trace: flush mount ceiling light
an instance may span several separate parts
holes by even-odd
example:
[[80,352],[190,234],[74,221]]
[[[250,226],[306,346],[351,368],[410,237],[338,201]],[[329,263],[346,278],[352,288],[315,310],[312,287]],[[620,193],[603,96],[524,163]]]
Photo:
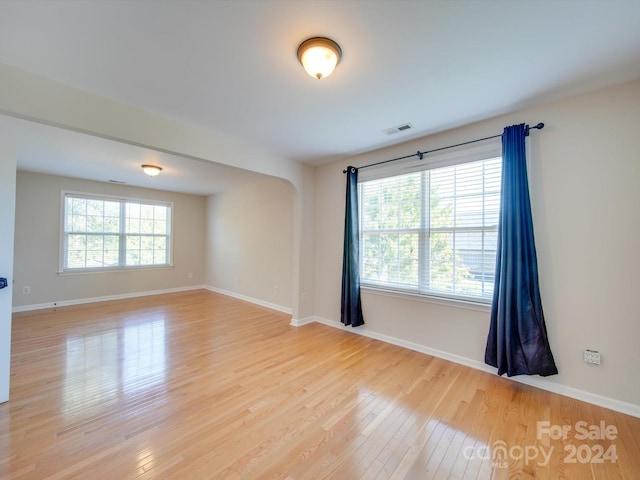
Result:
[[147,164],[140,165],[145,173],[151,177],[156,176],[162,171],[162,168],[158,166]]
[[322,37],[314,37],[306,40],[299,45],[297,53],[298,58],[307,73],[314,78],[321,79],[330,75],[340,61],[342,53],[340,46],[334,41],[328,38]]

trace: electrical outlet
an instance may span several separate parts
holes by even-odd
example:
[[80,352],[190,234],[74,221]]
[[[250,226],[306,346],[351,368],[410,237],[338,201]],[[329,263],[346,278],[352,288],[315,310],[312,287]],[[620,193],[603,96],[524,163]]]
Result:
[[594,350],[586,349],[584,351],[584,362],[596,365],[600,365],[601,363],[601,356],[599,352]]
[[26,294],[31,294],[31,287],[29,286],[24,286],[23,289],[23,294],[28,295]]
[[306,292],[302,292],[301,296],[301,300],[302,302],[306,302],[307,300],[307,294]]

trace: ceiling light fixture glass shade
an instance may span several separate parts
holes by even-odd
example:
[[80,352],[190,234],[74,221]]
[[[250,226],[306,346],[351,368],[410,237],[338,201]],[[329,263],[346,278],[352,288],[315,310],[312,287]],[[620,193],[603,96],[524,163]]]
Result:
[[314,78],[321,79],[330,75],[340,61],[342,53],[340,46],[334,41],[328,38],[322,37],[314,37],[306,40],[299,45],[297,54],[300,62],[308,74]]
[[141,166],[144,172],[145,173],[151,177],[156,176],[162,171],[162,168],[158,166],[146,164],[141,165]]

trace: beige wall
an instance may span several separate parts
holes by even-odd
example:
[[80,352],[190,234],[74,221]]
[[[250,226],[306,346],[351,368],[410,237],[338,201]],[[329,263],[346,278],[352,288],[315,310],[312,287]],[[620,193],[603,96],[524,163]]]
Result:
[[[561,386],[640,406],[640,348],[636,345],[640,335],[640,297],[638,293],[640,266],[640,138],[637,131],[640,121],[640,80],[616,87],[523,111],[320,167],[316,171],[315,232],[315,313],[321,319],[339,321],[340,284],[345,182],[342,170],[348,163],[357,166],[499,133],[509,124],[545,122],[543,131],[534,131],[529,138],[530,185],[543,305],[552,348],[560,374],[547,379]],[[463,358],[472,363],[482,363],[490,313],[363,292],[363,309],[366,323],[365,332],[392,337]],[[582,362],[584,348],[596,349],[602,353],[602,366],[593,366]]]
[[[16,192],[15,249],[13,307],[73,301],[91,298],[204,285],[205,215],[206,197],[141,188],[19,171],[17,175]],[[61,190],[110,195],[119,195],[136,198],[173,202],[173,268],[131,270],[88,274],[59,274],[60,222]],[[31,295],[23,294],[23,286],[31,286]]]
[[293,245],[293,210],[295,191],[289,182],[276,179],[267,179],[242,188],[211,196],[207,200],[206,284],[210,287],[278,307],[289,312],[293,302],[292,277]]

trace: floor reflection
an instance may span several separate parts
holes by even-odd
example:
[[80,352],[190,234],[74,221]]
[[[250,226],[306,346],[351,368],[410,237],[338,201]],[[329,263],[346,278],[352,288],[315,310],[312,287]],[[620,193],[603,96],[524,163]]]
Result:
[[123,344],[124,354],[122,365],[122,380],[124,391],[130,393],[145,390],[160,383],[164,382],[166,373],[166,356],[165,321],[164,318],[150,322],[126,326],[124,330],[124,340]]
[[85,415],[98,409],[103,409],[117,399],[118,395],[125,394],[130,395],[146,390],[164,382],[167,368],[165,321],[164,315],[160,313],[150,316],[142,322],[138,316],[135,321],[127,324],[126,319],[122,328],[94,334],[68,337],[66,341],[66,365],[63,391],[65,416]]
[[147,472],[153,468],[155,464],[155,460],[153,452],[150,447],[145,447],[147,448],[143,448],[136,453],[136,465],[138,470]]
[[64,400],[64,412],[66,416],[74,416],[85,410],[91,410],[110,401],[117,395],[119,382],[118,347],[118,331],[110,331],[102,333],[85,336],[66,338],[66,366],[63,392]]
[[393,397],[381,394],[382,389],[370,389],[362,386],[358,391],[356,403],[358,412],[353,418],[353,427],[359,434],[354,436],[349,448],[367,450],[367,461],[357,461],[346,465],[339,473],[346,478],[389,478],[395,473],[395,478],[419,479],[429,477],[425,472],[430,472],[434,478],[489,478],[485,475],[496,467],[504,467],[506,459],[475,435],[452,422],[450,417],[444,418],[437,413],[438,402],[432,403],[424,395],[406,396],[401,394]]

